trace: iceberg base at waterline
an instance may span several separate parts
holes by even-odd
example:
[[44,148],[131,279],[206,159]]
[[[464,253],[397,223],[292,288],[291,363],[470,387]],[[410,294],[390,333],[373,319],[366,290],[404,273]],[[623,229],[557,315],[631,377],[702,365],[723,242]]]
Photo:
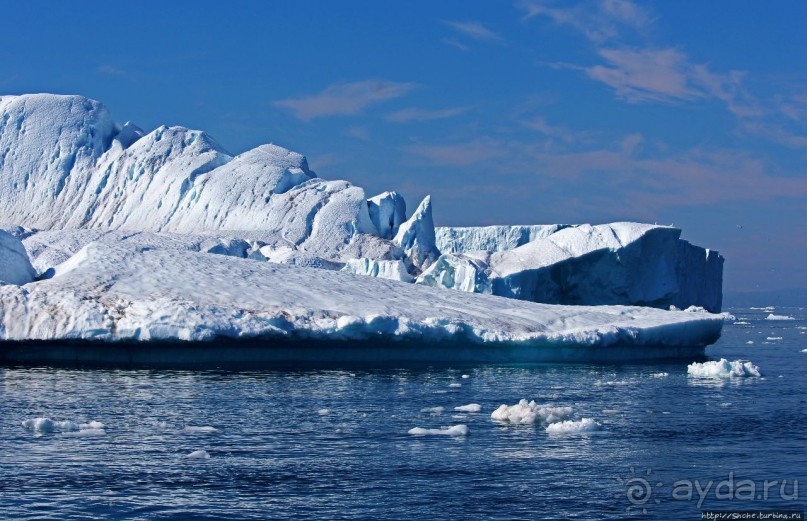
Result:
[[275,264],[200,252],[92,242],[55,269],[53,278],[19,286],[0,286],[0,360],[7,362],[58,362],[146,364],[198,364],[310,362],[488,362],[607,361],[697,357],[720,336],[723,320],[721,315],[630,306],[558,306],[422,286],[328,270]]

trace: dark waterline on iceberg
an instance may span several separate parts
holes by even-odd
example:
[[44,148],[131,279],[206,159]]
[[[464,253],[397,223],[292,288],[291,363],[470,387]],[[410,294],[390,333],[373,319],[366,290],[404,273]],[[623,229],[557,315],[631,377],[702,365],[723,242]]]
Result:
[[[807,478],[807,385],[803,377],[807,356],[807,309],[776,309],[776,314],[793,316],[793,321],[766,321],[766,310],[731,310],[744,324],[726,324],[721,341],[706,350],[710,358],[749,359],[759,365],[765,377],[728,380],[695,379],[686,375],[687,360],[613,364],[401,364],[379,369],[358,366],[247,370],[194,370],[0,366],[0,518],[64,517],[159,519],[210,518],[393,518],[469,519],[473,518],[698,519],[702,508],[723,509],[778,508],[804,509]],[[501,404],[513,404],[522,398],[574,408],[574,419],[594,418],[603,428],[591,434],[551,435],[540,425],[508,426],[491,421],[490,413]],[[679,501],[671,497],[672,482],[683,480],[718,483],[731,475],[738,481],[787,480],[784,495],[777,484],[766,500],[719,500],[710,492],[700,506],[697,498]],[[21,426],[23,420],[44,416],[77,422],[103,421],[104,434],[80,436],[66,432],[36,433]],[[406,433],[413,427],[436,428],[467,424],[469,436],[414,436]],[[652,493],[643,504],[630,503],[625,484],[634,477],[647,478]],[[452,409],[471,403],[481,404],[481,413],[463,413]],[[206,450],[210,459],[187,459],[196,450]],[[794,480],[802,482],[797,499],[791,499]]]
[[49,341],[0,342],[0,364],[45,365],[88,367],[209,369],[222,368],[232,369],[338,367],[365,366],[370,367],[396,367],[404,365],[511,364],[552,363],[618,363],[660,360],[685,360],[704,359],[705,346],[637,346],[633,345],[587,346],[526,345],[511,343],[484,344],[467,342],[447,342],[303,340],[292,341],[247,339],[243,340],[222,339],[206,342],[157,342]]

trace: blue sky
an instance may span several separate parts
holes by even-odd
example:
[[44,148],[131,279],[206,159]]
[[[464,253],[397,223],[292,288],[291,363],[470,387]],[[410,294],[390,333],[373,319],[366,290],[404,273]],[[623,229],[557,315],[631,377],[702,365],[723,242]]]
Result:
[[691,242],[721,251],[726,257],[725,290],[743,290],[807,287],[807,34],[807,3],[799,1],[632,2],[625,0],[566,2],[519,0],[512,2],[443,1],[265,2],[0,2],[0,93],[48,92],[81,94],[104,102],[120,122],[131,120],[147,130],[168,123],[206,130],[233,154],[269,141],[306,154],[313,169],[325,178],[344,178],[366,188],[368,196],[391,188],[405,195],[412,210],[423,195],[432,194],[437,225],[478,225],[635,220],[677,225]]

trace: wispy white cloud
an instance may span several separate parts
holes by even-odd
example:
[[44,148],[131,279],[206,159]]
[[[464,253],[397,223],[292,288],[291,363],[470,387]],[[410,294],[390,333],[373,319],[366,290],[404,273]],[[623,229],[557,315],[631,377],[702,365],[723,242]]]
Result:
[[576,141],[583,136],[583,133],[578,133],[571,130],[564,126],[549,124],[544,117],[539,115],[520,121],[523,125],[544,135],[552,138],[559,139],[567,143]]
[[523,21],[538,17],[548,17],[558,25],[567,26],[583,34],[590,40],[596,43],[602,43],[619,37],[622,30],[627,29],[639,30],[652,24],[655,20],[647,10],[639,5],[628,0],[594,0],[584,1],[571,6],[567,3],[558,5],[550,1],[540,0],[521,0],[515,5],[524,12]]
[[495,43],[499,44],[504,42],[504,38],[499,34],[495,32],[480,22],[472,21],[446,21],[445,24],[463,36],[479,41],[487,43]]
[[478,139],[473,141],[444,145],[432,145],[422,144],[412,145],[406,148],[407,152],[426,159],[438,165],[465,166],[490,160],[501,156],[506,153],[501,143],[495,140],[483,139]]
[[700,97],[704,95],[703,89],[694,84],[691,66],[684,54],[675,49],[604,49],[599,51],[599,55],[606,61],[607,65],[596,65],[583,69],[588,76],[613,88],[617,96],[629,102],[682,100]]
[[129,76],[127,72],[121,69],[108,65],[101,65],[96,68],[96,71],[102,74],[110,76],[123,77]]
[[361,113],[369,106],[404,96],[415,87],[414,83],[403,83],[379,80],[366,80],[349,83],[342,83],[331,85],[318,94],[300,97],[294,97],[276,101],[274,105],[291,110],[297,118],[306,121],[321,117],[341,115],[353,115]]
[[406,108],[386,115],[385,118],[388,121],[399,123],[432,121],[453,118],[462,115],[469,111],[472,107],[466,106],[456,107],[443,109],[431,110],[416,108]]
[[457,48],[461,51],[466,52],[470,50],[470,47],[460,42],[454,38],[445,38],[441,41],[447,45]]
[[346,129],[345,134],[351,137],[367,142],[371,141],[371,137],[368,128],[365,126],[352,126]]
[[760,121],[747,121],[743,123],[742,130],[749,134],[757,136],[793,149],[807,149],[807,136],[797,134],[788,130],[782,125],[767,123]]

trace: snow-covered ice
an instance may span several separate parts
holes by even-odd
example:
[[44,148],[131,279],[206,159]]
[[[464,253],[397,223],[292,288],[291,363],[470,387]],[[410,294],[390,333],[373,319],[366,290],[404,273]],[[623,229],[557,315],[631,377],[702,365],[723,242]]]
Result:
[[[364,190],[346,181],[322,179],[309,169],[305,156],[270,143],[234,156],[204,132],[176,126],[144,131],[131,122],[119,126],[101,103],[79,96],[37,94],[0,97],[0,221],[10,233],[0,231],[0,280],[12,283],[0,286],[0,340],[201,341],[223,338],[249,339],[452,342],[456,350],[418,355],[494,360],[590,359],[591,353],[564,347],[594,349],[605,359],[690,355],[717,339],[722,325],[718,316],[621,306],[580,307],[571,304],[699,305],[717,310],[723,257],[680,240],[680,229],[630,223],[445,229],[436,234],[429,195],[407,219],[405,199],[393,191],[367,198]],[[419,276],[422,284],[513,297],[508,299],[402,284]],[[567,306],[542,306],[514,299],[562,302]],[[341,268],[373,278],[336,272]],[[545,276],[551,272],[565,274],[559,279]]]
[[103,423],[95,421],[91,421],[87,423],[78,423],[70,420],[56,421],[46,417],[37,417],[22,421],[22,425],[25,429],[43,433],[52,432],[80,432],[82,431],[91,432],[91,434],[104,434],[105,427]]
[[693,363],[688,366],[687,370],[689,375],[694,377],[715,378],[754,377],[762,377],[760,369],[750,361],[736,360],[731,362],[722,357],[719,361],[709,361],[702,363]]
[[434,435],[457,436],[465,436],[469,434],[469,428],[463,424],[462,424],[436,429],[432,429],[416,427],[409,430],[407,434],[420,436],[427,435]]
[[36,276],[36,272],[30,261],[27,253],[21,241],[15,237],[0,228],[0,285],[9,284],[21,285],[33,281]]
[[219,429],[211,426],[186,426],[183,430],[183,432],[188,433],[209,433],[218,432]]
[[601,425],[591,418],[583,418],[578,421],[571,420],[561,421],[547,425],[545,429],[547,433],[554,434],[584,433],[597,431],[601,429]]
[[196,460],[201,459],[210,459],[211,457],[209,453],[206,450],[200,449],[194,451],[190,453],[185,456],[186,459],[192,459]]
[[481,292],[537,302],[581,304],[616,304],[641,303],[658,307],[676,306],[683,309],[695,304],[714,312],[720,310],[722,303],[722,279],[723,259],[717,252],[700,248],[680,239],[681,230],[671,227],[633,223],[614,223],[603,225],[582,225],[566,227],[512,249],[483,254],[478,253],[445,253],[419,279],[420,283],[470,291]]
[[790,321],[795,320],[795,318],[787,315],[778,315],[771,313],[766,317],[766,320],[775,321]]
[[[112,244],[92,242],[55,269],[57,276],[27,286],[0,286],[0,339],[9,340],[211,340],[217,338],[313,338],[367,340],[471,341],[471,345],[502,346],[504,358],[540,359],[560,347],[591,347],[632,346],[630,352],[603,351],[613,357],[642,358],[642,346],[666,346],[671,354],[676,347],[704,346],[718,339],[723,321],[719,315],[667,311],[650,308],[615,306],[553,306],[477,294],[454,292],[325,270],[273,264],[177,249],[143,247],[122,242]],[[492,357],[481,351],[469,355]],[[528,351],[513,352],[519,347]]]
[[550,424],[565,420],[571,416],[573,412],[572,407],[558,407],[547,405],[540,405],[533,401],[529,401],[522,399],[517,404],[510,406],[503,404],[491,414],[491,418],[496,421],[514,424]]

